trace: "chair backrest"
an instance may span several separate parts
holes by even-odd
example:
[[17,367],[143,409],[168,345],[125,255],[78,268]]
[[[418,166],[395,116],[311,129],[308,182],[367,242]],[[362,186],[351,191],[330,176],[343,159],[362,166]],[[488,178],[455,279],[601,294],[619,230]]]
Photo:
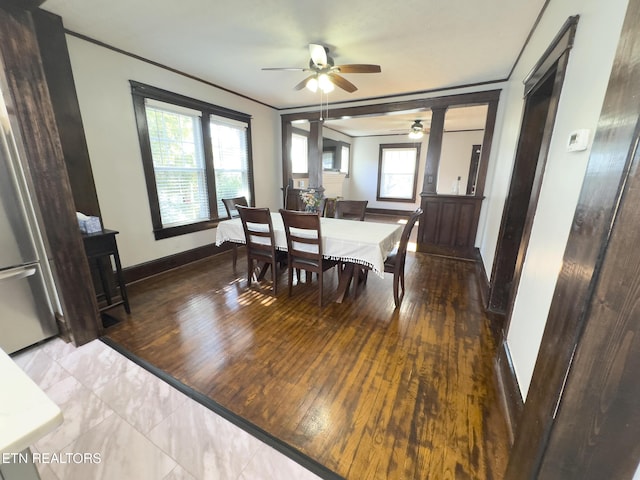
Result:
[[324,217],[335,218],[335,214],[336,202],[338,201],[336,197],[323,197],[322,202],[321,216]]
[[407,222],[402,232],[400,240],[398,247],[395,268],[399,269],[403,267],[405,261],[409,238],[412,230],[420,216],[422,215],[423,211],[420,207],[412,213]]
[[288,185],[285,188],[284,208],[288,210],[296,210],[300,211],[304,210],[304,206],[300,197],[301,189],[295,188]]
[[250,254],[256,252],[262,255],[275,257],[275,243],[274,232],[269,208],[256,208],[235,204],[241,220],[245,236],[247,250]]
[[348,219],[364,221],[368,200],[361,201],[357,200],[338,200],[335,205],[335,218]]
[[314,265],[321,266],[322,260],[322,243],[319,214],[314,213],[302,212],[280,209],[285,229],[289,258],[295,263],[296,259],[301,259],[313,262]]
[[225,207],[227,214],[230,218],[234,218],[240,216],[235,205],[248,206],[248,200],[243,196],[240,197],[228,198],[223,198],[222,201]]

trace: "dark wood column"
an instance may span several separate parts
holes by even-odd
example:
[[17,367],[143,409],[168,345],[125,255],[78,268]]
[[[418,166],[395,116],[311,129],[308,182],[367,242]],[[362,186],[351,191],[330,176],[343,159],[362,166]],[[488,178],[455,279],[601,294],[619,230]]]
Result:
[[50,259],[53,265],[66,322],[77,345],[83,344],[97,337],[102,332],[88,264],[75,214],[75,206],[48,88],[43,70],[36,36],[30,13],[3,3],[0,7],[0,52],[4,66],[2,74],[2,88],[12,122],[12,127],[23,163],[27,163],[35,201],[41,214],[43,232],[48,242]]
[[68,52],[62,19],[58,16],[37,8],[32,15],[44,71],[59,134],[76,210],[88,215],[101,216],[87,145]]
[[323,190],[322,183],[322,162],[323,140],[322,136],[323,122],[319,120],[310,120],[309,147],[308,165],[309,173],[309,187],[321,190]]
[[498,104],[498,97],[489,101],[488,104],[487,115],[485,123],[485,129],[484,133],[480,160],[476,183],[475,197],[484,197],[484,192],[489,161],[495,126]]
[[432,110],[431,125],[430,125],[428,146],[422,194],[436,194],[437,180],[442,147],[444,128],[444,123],[447,107],[435,107],[430,110]]

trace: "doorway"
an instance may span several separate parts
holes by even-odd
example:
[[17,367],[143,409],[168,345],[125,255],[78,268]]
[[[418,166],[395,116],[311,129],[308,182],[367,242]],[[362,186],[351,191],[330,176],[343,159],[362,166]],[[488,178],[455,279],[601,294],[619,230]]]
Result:
[[479,144],[474,144],[472,147],[472,151],[471,156],[467,183],[466,192],[467,195],[471,195],[475,194],[478,169],[480,161],[481,145]]
[[509,190],[505,204],[491,277],[488,304],[488,309],[506,316],[507,320],[504,331],[508,331],[508,323],[526,254],[545,169],[547,157],[570,49],[575,33],[577,19],[566,24],[540,60],[536,67],[525,82],[525,107]]

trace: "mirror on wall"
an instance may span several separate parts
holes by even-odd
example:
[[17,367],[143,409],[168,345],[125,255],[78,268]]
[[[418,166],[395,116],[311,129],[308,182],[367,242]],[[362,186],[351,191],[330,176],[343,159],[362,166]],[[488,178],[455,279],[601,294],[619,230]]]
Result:
[[[343,188],[344,180],[349,171],[351,156],[351,142],[352,138],[338,131],[323,127],[322,133],[323,137],[322,165],[323,185],[326,196],[343,196]],[[298,189],[309,188],[310,125],[309,121],[303,119],[292,122],[290,147],[291,169],[291,179],[290,186]]]
[[436,192],[441,195],[474,195],[476,191],[478,175],[488,107],[487,105],[477,105],[475,106],[451,107],[446,111],[442,141],[442,148],[439,162]]

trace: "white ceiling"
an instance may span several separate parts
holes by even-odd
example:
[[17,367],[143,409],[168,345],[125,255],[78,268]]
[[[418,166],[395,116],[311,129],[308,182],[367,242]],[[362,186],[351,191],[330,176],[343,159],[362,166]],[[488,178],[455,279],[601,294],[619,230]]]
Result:
[[389,96],[505,79],[509,74],[546,0],[402,0],[327,0],[319,1],[297,0],[152,0],[46,0],[41,8],[61,16],[66,29],[196,77],[279,109],[318,105],[320,96],[307,90],[294,91],[293,87],[307,76],[306,72],[286,71],[261,71],[263,67],[307,67],[309,60],[308,43],[318,43],[328,46],[336,64],[368,63],[381,65],[382,72],[374,74],[343,74],[359,88],[355,93],[347,93],[337,88],[329,96],[329,103]]

